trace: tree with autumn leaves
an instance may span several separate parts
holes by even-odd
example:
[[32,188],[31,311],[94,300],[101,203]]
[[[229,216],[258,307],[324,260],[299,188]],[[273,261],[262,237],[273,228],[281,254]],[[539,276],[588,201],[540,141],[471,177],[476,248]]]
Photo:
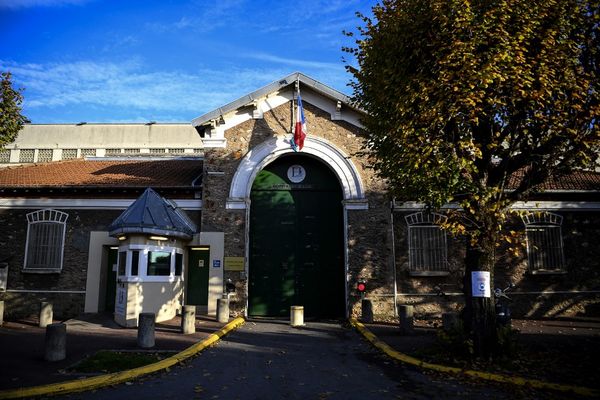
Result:
[[12,85],[11,76],[10,72],[2,72],[0,75],[0,149],[4,148],[5,145],[13,142],[22,128],[24,124],[30,122],[27,118],[21,114],[23,97],[20,90],[14,89]]
[[[493,354],[497,342],[493,298],[471,297],[471,271],[489,271],[493,279],[497,246],[507,237],[503,229],[513,202],[526,199],[550,177],[556,177],[578,168],[595,168],[599,167],[600,117],[600,0],[429,0],[385,0],[373,8],[373,18],[361,16],[362,24],[354,35],[355,47],[344,49],[356,59],[356,67],[346,66],[353,77],[351,84],[356,104],[367,112],[363,123],[369,135],[367,146],[378,174],[388,182],[391,194],[397,198],[419,200],[435,210],[452,201],[463,207],[459,216],[453,214],[445,227],[452,233],[466,236],[464,325],[474,342],[475,354],[482,356]],[[509,181],[519,175],[518,185],[509,189]]]

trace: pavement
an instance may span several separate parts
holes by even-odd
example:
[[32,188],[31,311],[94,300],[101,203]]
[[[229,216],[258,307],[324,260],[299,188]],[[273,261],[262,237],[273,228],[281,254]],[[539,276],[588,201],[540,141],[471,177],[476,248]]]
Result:
[[[137,329],[121,327],[113,321],[110,314],[85,314],[80,317],[63,321],[67,326],[67,356],[65,360],[56,362],[48,362],[44,360],[45,328],[40,328],[36,319],[5,321],[0,328],[0,390],[41,385],[83,378],[90,375],[67,372],[69,367],[100,350],[140,350],[137,346]],[[183,335],[180,330],[181,318],[177,317],[166,322],[156,323],[155,332],[155,346],[151,351],[177,353],[206,338],[212,333],[222,328],[224,324],[218,323],[212,318],[198,316],[196,320],[196,334]]]
[[[249,320],[244,326],[228,334],[214,347],[206,350],[179,367],[138,380],[128,385],[120,385],[87,393],[68,395],[72,398],[127,398],[142,392],[145,398],[193,398],[201,394],[203,398],[316,398],[320,399],[385,398],[496,398],[513,397],[505,388],[485,383],[475,387],[445,375],[427,374],[414,367],[401,367],[380,354],[356,332],[337,321],[308,322],[304,328],[291,328],[288,321],[264,320]],[[137,329],[118,327],[107,314],[91,314],[67,321],[67,360],[51,363],[43,360],[45,329],[37,327],[37,320],[5,322],[0,329],[0,390],[75,380],[90,375],[67,372],[68,367],[99,350],[137,350]],[[549,361],[548,351],[566,356],[556,361],[560,365],[549,364],[549,379],[562,379],[562,375],[552,375],[553,366],[565,370],[583,385],[597,387],[597,350],[600,346],[600,321],[577,321],[563,320],[531,321],[515,320],[512,325],[520,330],[522,344],[536,349]],[[418,356],[436,343],[436,322],[432,321],[418,321],[413,335],[403,335],[396,324],[367,324],[368,329],[399,352]],[[156,346],[152,351],[178,352],[206,338],[224,326],[209,318],[197,317],[195,335],[180,334],[180,318],[156,324]]]

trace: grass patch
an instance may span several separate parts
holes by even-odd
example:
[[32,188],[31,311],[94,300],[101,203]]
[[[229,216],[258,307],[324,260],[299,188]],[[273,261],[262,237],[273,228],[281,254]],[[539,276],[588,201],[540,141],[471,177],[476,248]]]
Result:
[[91,373],[112,373],[135,368],[154,363],[168,356],[161,353],[149,353],[125,352],[101,350],[78,363],[69,369],[70,372]]

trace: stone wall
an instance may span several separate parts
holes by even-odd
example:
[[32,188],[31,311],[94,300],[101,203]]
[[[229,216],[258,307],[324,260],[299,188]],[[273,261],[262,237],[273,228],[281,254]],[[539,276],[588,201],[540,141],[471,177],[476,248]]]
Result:
[[[29,209],[17,210],[0,210],[0,258],[10,257],[8,261],[8,269],[7,292],[0,294],[5,300],[5,312],[8,318],[14,318],[37,315],[40,301],[53,301],[55,317],[61,319],[74,316],[83,311],[85,295],[89,245],[89,232],[107,230],[107,226],[123,211],[115,210],[61,210],[69,215],[66,226],[66,233],[64,250],[63,267],[61,273],[41,274],[23,272],[27,230],[28,223],[25,214],[37,210]],[[52,291],[73,291],[82,293],[60,294]],[[13,292],[20,289],[26,292]]]
[[[506,225],[506,229],[521,232],[518,256],[509,250],[508,243],[499,247],[493,287],[505,287],[511,282],[515,284],[511,296],[511,307],[514,316],[522,317],[591,316],[600,317],[600,293],[593,293],[600,291],[600,249],[597,245],[600,232],[600,213],[580,211],[555,211],[563,217],[562,231],[565,261],[565,274],[532,274],[528,267],[523,223],[518,217],[513,219]],[[462,300],[465,246],[464,239],[448,237],[448,258],[450,274],[444,277],[434,276],[423,277],[411,276],[409,272],[407,226],[403,216],[412,213],[407,211],[395,211],[394,216],[395,249],[399,303],[413,304],[418,315],[422,317],[439,317],[442,312],[455,311],[462,307]]]
[[[384,184],[376,179],[372,170],[367,168],[368,160],[358,154],[364,150],[364,132],[359,128],[344,121],[332,121],[330,114],[304,100],[303,105],[309,134],[325,139],[348,155],[361,176],[370,210],[358,210],[348,211],[349,276],[350,311],[357,314],[360,303],[353,289],[359,277],[368,279],[370,283],[370,293],[377,294],[375,312],[388,312],[393,305],[392,288],[393,276],[390,268],[391,252],[391,232],[389,222],[389,200],[384,196]],[[292,108],[290,102],[265,113],[263,119],[249,120],[226,131],[227,149],[205,149],[202,231],[223,231],[225,235],[225,256],[246,257],[246,210],[226,210],[225,205],[234,175],[241,160],[252,148],[274,137],[290,134],[292,127]],[[225,271],[224,278],[230,278],[236,283],[237,293],[232,297],[231,308],[236,313],[243,313],[247,299],[247,278],[245,273]]]

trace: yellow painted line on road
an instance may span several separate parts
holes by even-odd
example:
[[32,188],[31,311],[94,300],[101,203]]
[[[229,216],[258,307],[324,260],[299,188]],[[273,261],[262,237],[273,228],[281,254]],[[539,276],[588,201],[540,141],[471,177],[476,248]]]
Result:
[[448,373],[460,374],[472,377],[496,382],[507,383],[539,389],[549,389],[564,392],[569,392],[584,396],[595,397],[600,396],[600,391],[591,388],[551,383],[534,379],[523,378],[479,371],[463,369],[436,364],[428,363],[395,350],[387,344],[379,339],[360,322],[354,318],[350,318],[350,323],[370,342],[377,348],[390,357],[399,361],[422,368]]
[[97,389],[105,386],[118,384],[135,379],[141,376],[162,370],[170,367],[196,354],[215,343],[226,334],[242,325],[245,321],[241,316],[231,321],[218,331],[211,334],[208,338],[189,347],[181,352],[169,357],[155,363],[129,370],[87,378],[46,385],[14,389],[0,391],[0,399],[5,399],[26,398],[45,395],[53,395],[70,393]]

